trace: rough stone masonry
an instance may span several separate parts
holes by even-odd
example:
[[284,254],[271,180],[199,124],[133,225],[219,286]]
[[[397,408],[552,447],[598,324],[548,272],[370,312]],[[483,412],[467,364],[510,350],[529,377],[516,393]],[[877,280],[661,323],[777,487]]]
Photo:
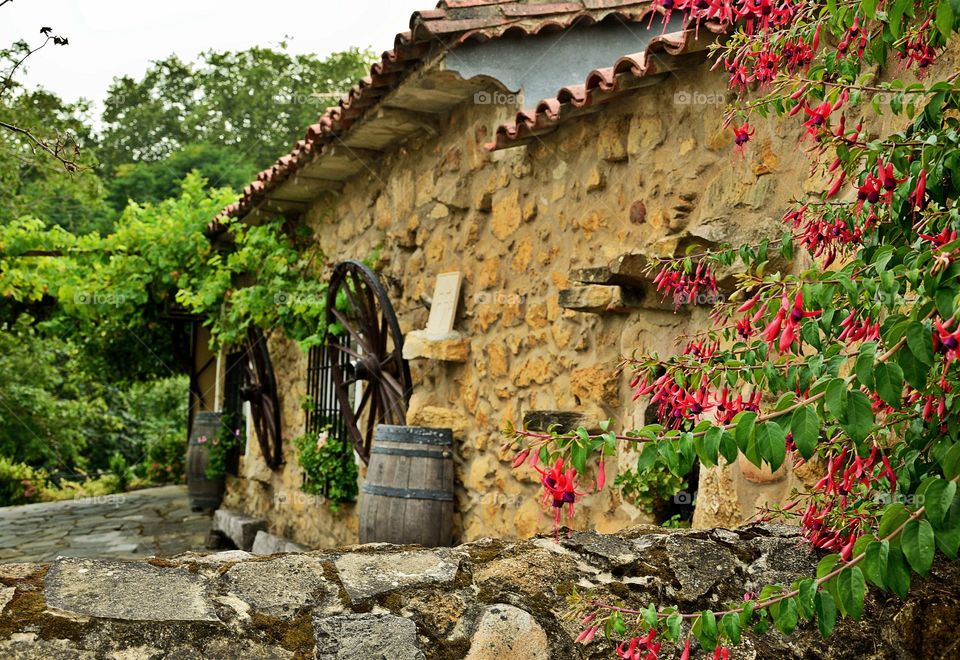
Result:
[[[598,639],[586,647],[573,645],[579,624],[562,616],[571,591],[593,592],[597,598],[636,607],[653,603],[678,605],[687,612],[721,605],[769,582],[788,582],[813,573],[818,558],[803,547],[794,527],[758,525],[735,530],[669,530],[645,526],[611,536],[581,531],[560,539],[538,538],[513,544],[484,539],[446,550],[374,544],[332,551],[259,557],[240,551],[140,561],[67,558],[48,564],[0,564],[0,658],[205,658],[436,659],[505,660],[612,657],[612,644]],[[748,634],[737,658],[925,658],[957,656],[960,625],[960,565],[937,563],[928,579],[918,581],[905,604],[883,594],[870,593],[861,621],[842,621],[827,642],[808,623],[788,638],[772,632],[758,638]]]

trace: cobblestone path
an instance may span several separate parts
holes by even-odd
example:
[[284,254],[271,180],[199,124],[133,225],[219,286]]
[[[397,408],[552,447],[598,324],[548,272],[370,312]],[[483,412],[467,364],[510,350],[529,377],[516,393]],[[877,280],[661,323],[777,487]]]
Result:
[[153,555],[171,555],[190,550],[201,550],[210,525],[210,516],[190,511],[185,486],[166,486],[100,497],[0,508],[0,563],[48,561],[60,556],[75,557],[141,558]]

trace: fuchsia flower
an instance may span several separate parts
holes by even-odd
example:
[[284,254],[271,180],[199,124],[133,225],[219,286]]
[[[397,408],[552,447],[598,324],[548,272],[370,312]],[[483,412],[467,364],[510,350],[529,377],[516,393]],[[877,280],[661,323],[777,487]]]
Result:
[[960,347],[960,327],[951,333],[950,329],[954,322],[953,317],[944,323],[939,320],[934,322],[935,331],[933,337],[935,350],[939,350],[945,353],[948,363],[955,360],[960,359],[960,353],[957,352]]
[[785,292],[781,301],[781,306],[774,319],[764,331],[764,338],[771,348],[776,344],[779,353],[785,353],[797,338],[797,331],[803,319],[819,316],[823,310],[803,311],[803,304],[802,291],[798,291],[791,307]]
[[729,649],[719,644],[715,649],[713,657],[713,660],[729,660]]
[[658,654],[662,644],[652,642],[657,633],[656,628],[652,628],[645,637],[633,637],[617,646],[616,651],[616,656],[625,660],[656,660]]
[[740,127],[732,127],[735,137],[735,150],[742,154],[745,153],[746,145],[755,133],[755,129],[751,129],[748,122],[744,122]]
[[543,501],[551,505],[555,510],[554,525],[556,534],[560,524],[563,506],[567,504],[567,521],[572,520],[574,515],[574,505],[577,497],[583,496],[583,492],[578,492],[576,483],[577,471],[573,468],[564,471],[563,459],[559,458],[552,469],[547,471],[535,466],[536,470],[541,474],[541,483],[545,489]]

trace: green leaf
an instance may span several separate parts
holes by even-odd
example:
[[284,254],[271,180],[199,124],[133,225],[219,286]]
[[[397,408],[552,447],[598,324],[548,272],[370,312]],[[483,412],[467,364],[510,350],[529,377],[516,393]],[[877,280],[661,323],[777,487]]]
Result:
[[859,382],[869,388],[874,390],[874,385],[873,366],[875,361],[876,349],[876,342],[865,342],[860,348],[855,364],[854,371]]
[[937,478],[931,481],[923,493],[923,501],[925,517],[936,527],[943,521],[949,511],[956,493],[956,482]]
[[777,610],[777,614],[774,618],[776,627],[783,633],[787,635],[791,634],[796,627],[798,620],[798,611],[797,604],[794,598],[787,598],[780,603],[780,606]]
[[932,565],[935,548],[934,530],[927,520],[909,520],[906,525],[901,535],[901,542],[902,550],[907,560],[914,571],[922,575],[926,575]]
[[702,464],[706,467],[711,467],[717,464],[720,441],[724,431],[719,427],[712,426],[701,436],[694,438],[694,446],[697,454]]
[[814,455],[820,432],[820,419],[812,405],[808,405],[797,409],[793,414],[791,422],[791,431],[793,435],[793,440],[802,457],[808,461]]
[[914,358],[922,364],[928,366],[932,365],[934,356],[932,334],[931,330],[918,321],[913,321],[907,328],[906,334],[907,340],[907,345]]
[[721,618],[721,626],[733,645],[739,644],[740,639],[741,627],[739,618],[736,614],[728,613]]
[[815,598],[817,591],[815,579],[809,578],[801,581],[798,586],[799,593],[797,600],[799,613],[805,619],[811,618],[815,613]]
[[644,620],[648,626],[652,627],[656,627],[658,620],[657,611],[655,605],[651,603],[644,611]]
[[674,641],[680,641],[681,629],[682,616],[677,612],[672,612],[666,619],[666,624],[670,637]]
[[905,598],[910,586],[911,579],[910,572],[903,555],[900,550],[891,546],[888,557],[887,566],[886,582],[889,589],[898,596],[901,600]]
[[741,627],[745,627],[749,625],[754,612],[756,601],[754,600],[750,600],[745,603],[742,610],[739,615]]
[[949,510],[941,524],[936,530],[935,538],[937,547],[950,559],[956,559],[958,551],[960,547],[960,498],[954,498]]
[[739,453],[739,450],[733,433],[729,431],[724,431],[720,443],[720,452],[728,464],[731,464],[736,461]]
[[829,637],[833,630],[836,622],[837,614],[836,607],[833,599],[830,594],[824,591],[820,591],[816,593],[815,602],[815,606],[818,628],[823,638]]
[[828,411],[837,421],[843,421],[848,397],[848,386],[844,379],[836,378],[827,384],[825,398],[825,405]]
[[905,350],[901,349],[897,354],[897,360],[902,370],[905,380],[912,386],[917,389],[923,389],[926,384],[927,377],[930,367],[919,361],[910,350]]
[[756,439],[760,457],[764,459],[769,464],[771,471],[775,471],[782,465],[785,458],[786,452],[785,434],[782,428],[775,422],[770,421],[762,424],[756,429]]
[[[902,503],[893,503],[886,508],[881,516],[878,528],[877,534],[880,539],[888,537],[892,532],[898,528],[910,517],[910,513]],[[899,537],[895,540],[891,540],[891,545],[895,545],[899,543]]]
[[876,586],[882,588],[886,587],[887,566],[889,549],[889,541],[872,541],[867,546],[863,565],[866,577]]
[[865,593],[865,581],[862,572],[858,566],[844,568],[838,576],[838,590],[842,605],[849,616],[857,620],[862,616]]
[[865,394],[858,390],[849,392],[845,419],[840,423],[844,429],[857,444],[861,443],[869,434],[874,422],[874,416],[871,403]]
[[941,461],[944,477],[951,480],[957,477],[960,472],[960,442],[953,445],[946,453]]
[[935,23],[942,36],[946,39],[950,37],[953,30],[955,17],[953,8],[950,1],[942,0],[937,7]]
[[757,414],[749,411],[740,415],[735,428],[735,436],[737,444],[740,450],[745,452],[750,440],[754,437]]
[[891,406],[895,407],[899,407],[902,401],[904,376],[902,369],[896,364],[891,362],[889,363],[878,363],[875,368],[875,387],[882,400]]

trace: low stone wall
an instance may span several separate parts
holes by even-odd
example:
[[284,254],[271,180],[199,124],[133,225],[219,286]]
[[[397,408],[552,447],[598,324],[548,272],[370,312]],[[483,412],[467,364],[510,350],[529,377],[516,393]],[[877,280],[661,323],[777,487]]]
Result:
[[[817,557],[800,546],[794,527],[754,526],[735,530],[667,530],[647,526],[612,536],[580,531],[557,543],[550,537],[509,544],[485,539],[447,550],[373,544],[332,551],[258,557],[239,551],[132,562],[91,559],[61,559],[52,564],[0,565],[0,658],[337,658],[467,658],[471,659],[612,658],[611,643],[597,639],[587,647],[573,645],[578,623],[560,617],[571,589],[594,590],[599,599],[623,601],[626,605],[677,604],[687,612],[718,606],[768,582],[788,582],[814,572]],[[957,646],[960,627],[960,565],[936,564],[930,578],[918,582],[905,604],[881,594],[868,594],[864,616],[860,622],[842,621],[826,643],[808,623],[788,638],[770,632],[759,640],[749,636],[736,658],[927,658],[948,656]]]

